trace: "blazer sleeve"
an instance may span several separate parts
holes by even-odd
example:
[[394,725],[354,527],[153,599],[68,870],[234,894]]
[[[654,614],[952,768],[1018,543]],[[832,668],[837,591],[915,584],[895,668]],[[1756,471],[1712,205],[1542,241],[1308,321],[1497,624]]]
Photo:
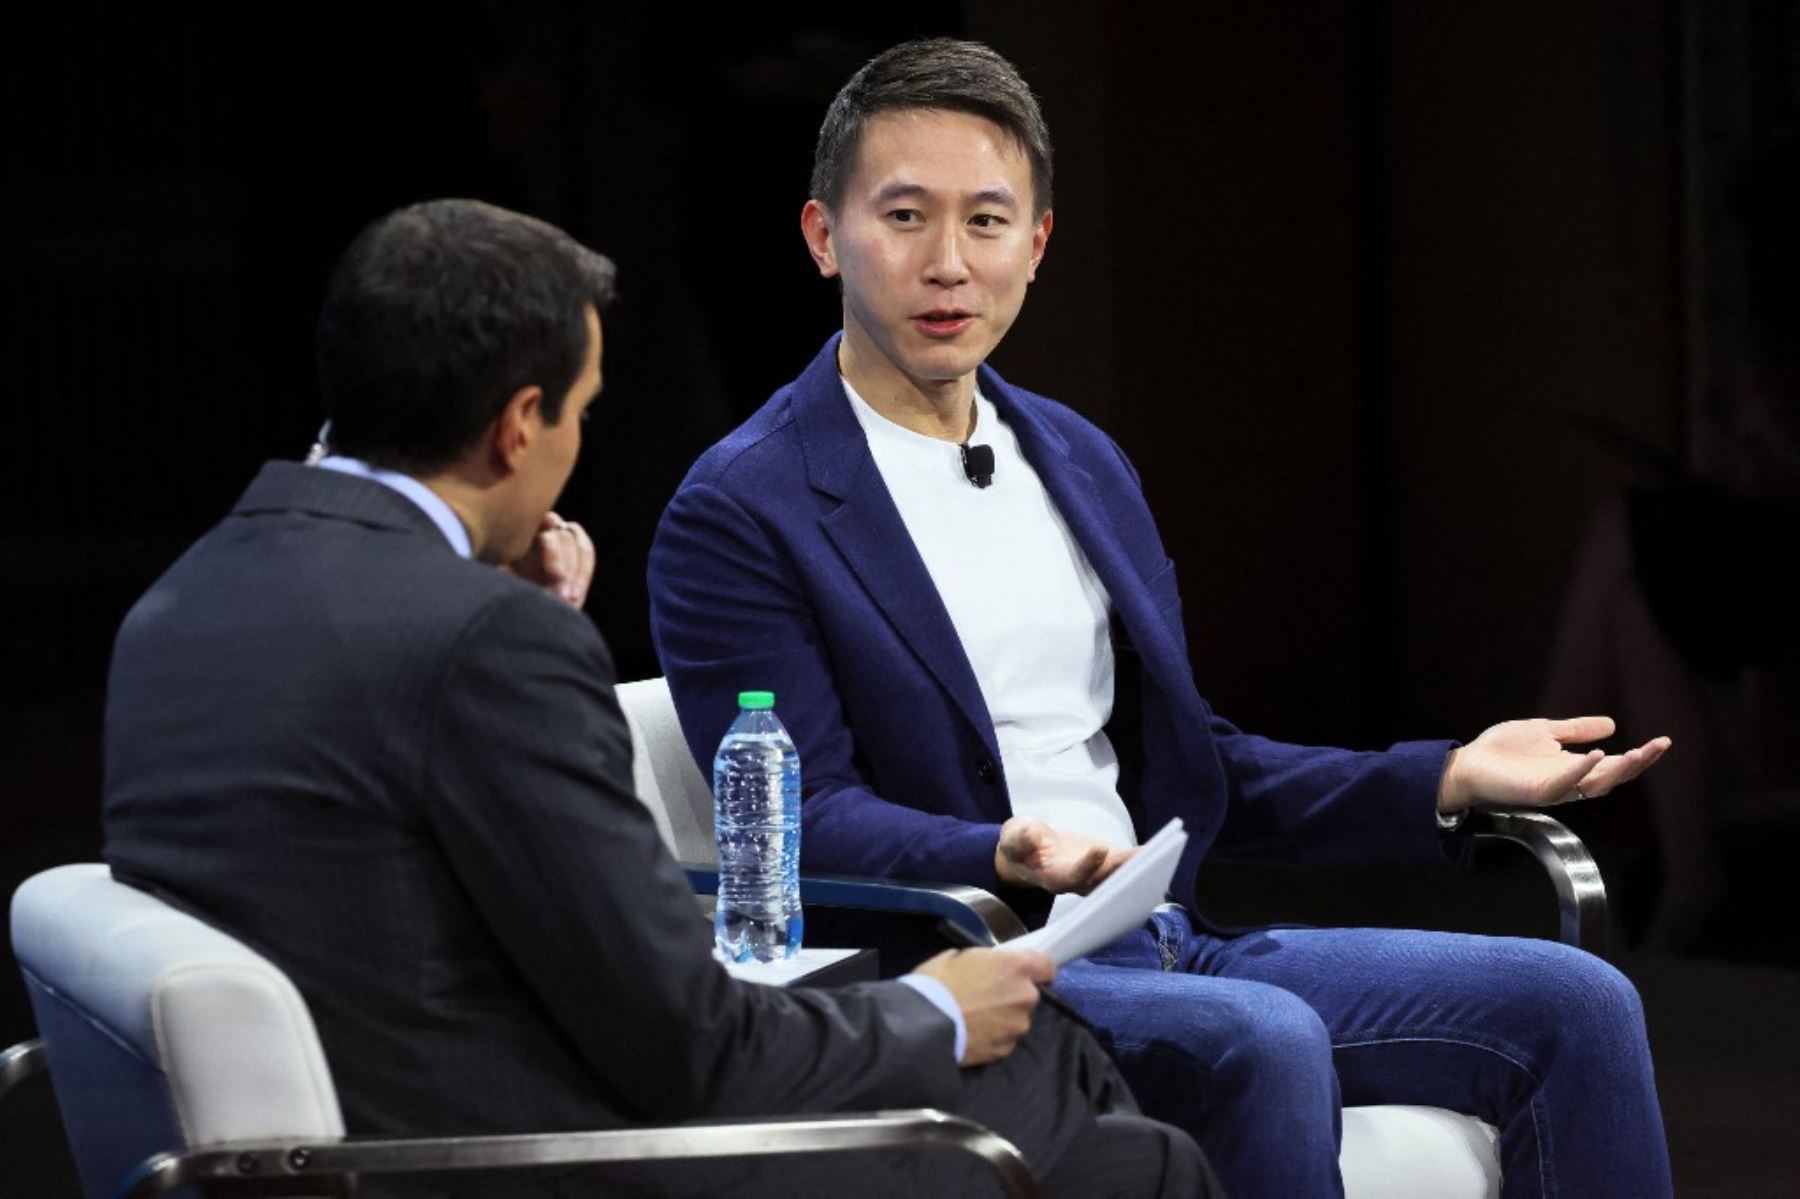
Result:
[[[803,750],[803,858],[808,868],[861,875],[961,883],[994,889],[1000,886],[993,864],[1000,824],[983,818],[951,782],[911,806],[883,800],[865,777],[838,690],[838,675],[814,608],[839,602],[824,590],[838,583],[820,574],[801,576],[765,528],[725,490],[710,482],[690,481],[674,497],[662,518],[649,560],[652,633],[695,759],[705,764],[736,711],[736,692],[747,685],[775,691],[780,717]],[[984,752],[978,744],[954,744],[958,730],[923,721],[916,729],[922,749],[935,763],[975,762]]]
[[1215,715],[1208,726],[1224,766],[1229,796],[1225,820],[1212,852],[1221,860],[1269,861],[1320,866],[1466,864],[1470,845],[1466,836],[1447,833],[1437,820],[1436,795],[1451,741],[1413,741],[1398,743],[1383,751],[1362,751],[1295,745],[1245,733]]
[[455,645],[438,690],[422,787],[431,827],[477,910],[603,1089],[620,1109],[650,1120],[954,1103],[958,1085],[951,1022],[911,989],[891,982],[818,992],[736,982],[711,958],[711,937],[683,875],[668,854],[648,812],[632,793],[630,738],[614,698],[611,657],[586,618],[531,588],[518,587],[484,607]]

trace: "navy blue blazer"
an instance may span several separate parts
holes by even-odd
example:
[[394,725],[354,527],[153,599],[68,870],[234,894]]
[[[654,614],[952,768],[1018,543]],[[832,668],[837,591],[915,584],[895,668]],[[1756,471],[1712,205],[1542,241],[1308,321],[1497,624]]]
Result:
[[[663,516],[648,564],[653,633],[692,751],[707,765],[744,689],[770,689],[802,755],[804,804],[803,859],[808,869],[997,886],[993,862],[999,826],[1012,811],[993,725],[958,635],[867,447],[838,375],[834,336],[803,373],[695,464]],[[1436,789],[1450,741],[1402,743],[1383,753],[1300,747],[1246,734],[1213,713],[1195,684],[1188,657],[1176,576],[1131,465],[1112,439],[1068,407],[1006,383],[985,365],[978,384],[1012,430],[1111,598],[1118,669],[1114,719],[1107,729],[1121,760],[1121,791],[1141,839],[1179,815],[1191,836],[1174,882],[1177,897],[1191,898],[1196,870],[1206,854],[1317,863],[1441,861],[1460,839],[1443,837],[1435,818]]]

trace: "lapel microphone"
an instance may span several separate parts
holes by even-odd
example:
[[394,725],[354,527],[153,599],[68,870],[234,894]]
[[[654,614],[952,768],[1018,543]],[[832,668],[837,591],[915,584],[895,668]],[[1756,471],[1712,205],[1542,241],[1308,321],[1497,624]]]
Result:
[[962,466],[966,477],[976,488],[985,488],[991,485],[995,467],[995,456],[992,447],[988,445],[971,445],[965,442],[960,445]]

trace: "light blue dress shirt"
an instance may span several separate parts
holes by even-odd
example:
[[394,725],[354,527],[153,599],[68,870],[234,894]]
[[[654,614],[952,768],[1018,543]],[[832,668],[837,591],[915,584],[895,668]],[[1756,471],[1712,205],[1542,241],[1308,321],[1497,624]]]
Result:
[[317,467],[368,479],[386,486],[409,500],[422,510],[440,530],[458,554],[465,559],[472,557],[472,547],[468,532],[450,506],[426,485],[406,474],[374,466],[359,459],[337,455],[329,455],[316,462]]

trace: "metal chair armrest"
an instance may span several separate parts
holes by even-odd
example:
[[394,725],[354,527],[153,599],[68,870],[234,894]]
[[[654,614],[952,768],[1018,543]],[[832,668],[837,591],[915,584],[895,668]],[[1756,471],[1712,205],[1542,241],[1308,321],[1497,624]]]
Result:
[[[1006,904],[987,890],[967,885],[892,881],[853,876],[803,874],[800,881],[802,902],[827,907],[932,915],[952,921],[985,945],[995,945],[1026,933],[1026,926]],[[718,868],[684,864],[691,885],[697,894],[718,894]]]
[[253,1194],[263,1188],[291,1193],[297,1179],[333,1180],[354,1174],[384,1174],[586,1165],[604,1163],[807,1154],[901,1147],[937,1147],[973,1154],[989,1167],[1004,1194],[1029,1199],[1039,1191],[1017,1147],[980,1125],[934,1109],[913,1109],[828,1117],[802,1116],[747,1122],[717,1122],[570,1133],[406,1139],[241,1142],[156,1155],[140,1165],[118,1188],[119,1199],[160,1195],[175,1187],[225,1179]]
[[47,1057],[42,1039],[31,1039],[12,1046],[0,1053],[0,1100],[14,1087],[27,1078],[43,1072],[49,1067]]
[[1581,839],[1559,821],[1537,810],[1483,809],[1472,812],[1468,818],[1471,834],[1479,841],[1515,842],[1531,852],[1550,876],[1557,895],[1559,911],[1559,941],[1602,955],[1607,949],[1607,901],[1605,885],[1595,860]]

